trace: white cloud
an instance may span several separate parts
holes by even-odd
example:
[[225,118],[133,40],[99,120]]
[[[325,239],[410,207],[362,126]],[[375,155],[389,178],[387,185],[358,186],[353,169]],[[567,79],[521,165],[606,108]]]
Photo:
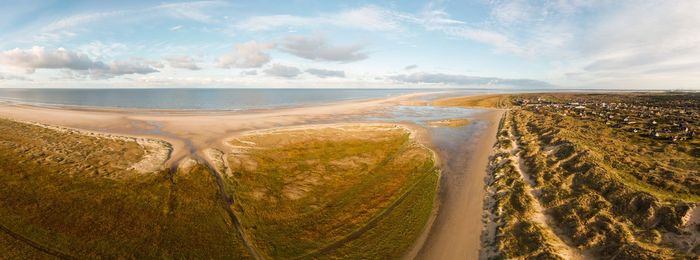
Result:
[[0,63],[16,67],[20,67],[26,69],[29,73],[33,72],[37,69],[56,69],[63,68],[75,70],[102,69],[108,68],[105,64],[99,61],[94,61],[85,54],[70,51],[63,48],[53,49],[48,49],[43,47],[35,46],[33,48],[24,50],[18,48],[0,53]]
[[270,61],[270,57],[267,52],[275,47],[275,43],[259,43],[255,41],[251,41],[236,45],[233,51],[222,56],[218,60],[219,66],[225,68],[255,68],[260,67]]
[[219,1],[196,1],[192,2],[166,3],[159,5],[153,9],[159,10],[163,10],[169,15],[176,18],[191,20],[204,23],[210,23],[215,22],[215,18],[210,15],[207,11],[215,7],[218,7],[226,4],[225,2]]
[[11,66],[25,69],[27,72],[32,73],[38,69],[62,69],[76,72],[79,75],[89,75],[94,78],[105,78],[129,74],[147,74],[159,71],[154,68],[162,67],[161,64],[150,61],[139,59],[134,59],[126,61],[115,61],[109,64],[91,58],[84,54],[64,49],[65,48],[51,49],[43,47],[36,46],[30,49],[16,49],[5,51],[0,53],[0,63]]
[[316,76],[322,78],[334,77],[343,78],[345,77],[345,72],[340,70],[333,70],[319,69],[315,69],[311,68],[313,69],[307,69],[306,72],[308,73]]
[[12,80],[23,81],[31,81],[31,79],[27,78],[27,77],[15,75],[0,73],[0,81],[8,81]]
[[534,12],[528,3],[524,0],[516,0],[514,1],[507,1],[498,3],[491,11],[491,15],[496,18],[499,22],[507,24],[518,22],[526,20],[530,17],[530,14]]
[[90,57],[94,59],[109,59],[113,58],[122,54],[128,50],[127,45],[120,43],[116,42],[112,43],[104,43],[98,40],[99,41],[93,41],[89,43],[81,45],[76,48],[78,52],[84,53]]
[[361,60],[368,58],[368,55],[362,51],[362,45],[340,46],[333,46],[323,37],[314,37],[292,36],[284,39],[280,44],[281,50],[302,58],[318,61],[326,61],[349,62]]
[[530,55],[530,51],[524,48],[507,35],[486,27],[479,28],[451,18],[449,14],[442,10],[429,10],[424,12],[419,16],[403,15],[404,19],[411,22],[422,26],[425,30],[441,32],[447,35],[462,38],[493,46],[497,50],[522,56],[526,56]]
[[322,26],[332,26],[365,30],[370,31],[392,31],[397,32],[418,26],[424,30],[441,32],[448,35],[462,38],[494,46],[497,50],[527,56],[531,51],[522,47],[510,37],[504,34],[488,28],[481,28],[468,25],[462,21],[451,18],[449,14],[443,10],[437,9],[427,10],[418,15],[389,10],[374,6],[366,6],[360,8],[315,16],[273,15],[251,17],[237,24],[235,28],[251,31],[263,31],[283,28],[287,30],[298,27],[312,28]]
[[[644,3],[630,4],[620,12],[615,13],[600,20],[598,24],[588,31],[581,47],[585,54],[592,56],[595,60],[586,68],[601,70],[622,69],[631,67],[660,65],[668,63],[685,63],[700,60],[700,27],[697,26],[700,22],[700,1],[678,1],[671,3],[663,1],[651,1]],[[644,14],[644,19],[639,19],[639,14]]]
[[[624,85],[632,87],[688,87],[699,80],[700,61],[700,15],[700,1],[677,1],[671,2],[654,0],[618,3],[615,9],[587,22],[588,25],[575,35],[577,44],[573,46],[578,54],[578,62],[564,73],[571,82],[613,86]],[[643,19],[639,18],[643,13]]]
[[359,29],[373,31],[390,31],[399,28],[399,24],[394,18],[392,12],[386,10],[375,6],[367,6],[333,13],[316,16],[273,15],[259,16],[250,17],[236,24],[235,27],[239,29],[251,31],[263,31],[281,28],[289,29],[295,27],[314,27],[328,25],[355,29]]
[[126,61],[118,61],[112,62],[109,66],[109,70],[95,70],[102,73],[114,76],[130,74],[147,74],[151,73],[158,72],[154,67],[161,65],[157,65],[154,66],[151,62],[138,60],[130,60]]
[[194,59],[188,56],[172,56],[170,57],[166,57],[165,59],[168,63],[170,67],[175,68],[185,69],[192,70],[199,70],[201,69],[196,63]]
[[499,87],[522,88],[550,88],[555,86],[551,84],[543,81],[528,79],[508,79],[493,77],[480,77],[455,74],[433,73],[429,73],[417,72],[417,73],[397,75],[388,77],[391,79],[400,82],[408,83],[431,84],[437,84],[464,87]]
[[363,29],[373,31],[388,31],[397,29],[399,26],[398,22],[393,18],[394,14],[391,12],[384,9],[373,6],[360,7],[362,8],[353,9],[338,13],[327,18],[332,24],[352,28]]
[[248,70],[244,71],[241,71],[240,75],[243,76],[253,76],[258,75],[258,74],[257,70]]
[[80,14],[65,17],[52,22],[43,27],[40,31],[45,32],[50,32],[68,29],[78,26],[83,26],[87,25],[92,24],[100,20],[122,16],[131,12],[124,10],[118,10],[120,11],[99,12]]
[[139,9],[127,9],[103,12],[82,13],[64,17],[49,23],[38,31],[47,33],[92,25],[104,20],[113,19],[121,17],[138,18],[146,19],[150,17],[159,16],[167,16],[179,19],[196,21],[210,24],[216,20],[206,12],[218,6],[226,5],[226,2],[216,1],[195,1],[193,2],[166,3],[155,6]]
[[414,64],[410,65],[408,65],[404,67],[404,70],[412,70],[417,68],[418,66]]
[[290,66],[287,66],[279,64],[273,64],[271,67],[263,71],[268,75],[277,77],[288,78],[293,78],[301,74],[301,72],[298,68]]
[[174,26],[169,29],[171,31],[177,31],[183,28],[183,26],[181,25],[176,25],[178,26]]

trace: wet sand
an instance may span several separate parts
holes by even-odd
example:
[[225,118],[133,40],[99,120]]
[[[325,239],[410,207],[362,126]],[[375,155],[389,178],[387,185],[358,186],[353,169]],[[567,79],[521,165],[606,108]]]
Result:
[[484,181],[487,172],[488,158],[491,153],[493,144],[495,143],[498,124],[503,113],[503,110],[490,110],[474,117],[474,122],[467,132],[462,133],[467,141],[463,143],[455,143],[450,136],[433,135],[432,144],[437,153],[444,159],[441,164],[443,170],[440,191],[440,203],[431,225],[404,258],[411,259],[478,259],[481,246],[480,236],[483,225],[482,221],[483,199],[485,194]]

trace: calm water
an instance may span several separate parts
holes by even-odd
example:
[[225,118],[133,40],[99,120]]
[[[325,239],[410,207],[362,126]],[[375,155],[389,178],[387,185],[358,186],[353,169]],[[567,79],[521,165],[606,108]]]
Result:
[[6,101],[50,105],[124,108],[165,109],[233,110],[293,106],[328,103],[347,100],[378,98],[393,96],[424,91],[415,89],[203,89],[198,89],[0,89],[0,101]]

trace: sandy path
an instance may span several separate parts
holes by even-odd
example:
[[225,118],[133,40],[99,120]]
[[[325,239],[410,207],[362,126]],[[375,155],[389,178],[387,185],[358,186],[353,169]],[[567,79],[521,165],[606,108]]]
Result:
[[552,238],[553,247],[557,249],[559,255],[565,259],[572,259],[576,260],[580,259],[584,259],[584,257],[578,249],[569,245],[572,244],[568,238],[562,235],[556,227],[551,216],[545,213],[545,209],[540,203],[539,199],[540,195],[540,190],[536,187],[536,183],[528,173],[528,171],[523,159],[520,155],[521,149],[517,137],[513,135],[513,128],[516,126],[511,126],[508,130],[508,136],[513,142],[513,147],[511,151],[511,157],[518,172],[527,185],[530,195],[533,199],[533,203],[534,211],[531,219],[546,229],[543,230],[548,233],[548,237]]
[[468,141],[453,148],[440,147],[439,141],[435,140],[434,146],[441,158],[449,158],[442,162],[443,175],[441,181],[440,206],[431,227],[426,230],[427,234],[423,242],[419,242],[405,258],[428,259],[477,259],[479,254],[482,223],[483,199],[485,194],[484,187],[484,181],[487,171],[488,158],[492,150],[492,146],[495,142],[499,119],[503,115],[503,110],[491,110],[473,119],[479,128]]

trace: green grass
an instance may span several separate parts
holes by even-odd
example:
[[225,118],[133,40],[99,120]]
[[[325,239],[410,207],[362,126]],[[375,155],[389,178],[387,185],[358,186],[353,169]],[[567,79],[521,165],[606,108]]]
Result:
[[429,218],[433,208],[436,194],[436,187],[439,181],[439,174],[436,172],[426,176],[416,184],[416,185],[407,195],[404,200],[395,207],[384,217],[377,222],[375,227],[368,231],[360,237],[350,241],[338,248],[318,257],[322,259],[399,259],[412,245],[414,241],[407,238],[415,238],[419,236]]
[[[298,130],[275,132],[262,135],[244,136],[231,143],[244,146],[252,142],[256,144],[245,148],[243,153],[229,155],[228,160],[234,174],[225,180],[236,202],[234,209],[239,215],[247,233],[251,235],[255,245],[266,255],[275,258],[301,257],[330,247],[362,228],[389,207],[403,194],[429,174],[434,174],[435,169],[432,154],[428,149],[416,144],[403,129],[395,128],[343,129],[324,128],[313,130]],[[394,243],[398,252],[415,240],[417,234],[396,237],[390,243]],[[407,215],[412,221],[403,224],[421,223],[423,215]],[[431,207],[421,208],[423,214],[429,214]],[[402,229],[422,229],[421,225]],[[416,203],[407,198],[405,203]]]

